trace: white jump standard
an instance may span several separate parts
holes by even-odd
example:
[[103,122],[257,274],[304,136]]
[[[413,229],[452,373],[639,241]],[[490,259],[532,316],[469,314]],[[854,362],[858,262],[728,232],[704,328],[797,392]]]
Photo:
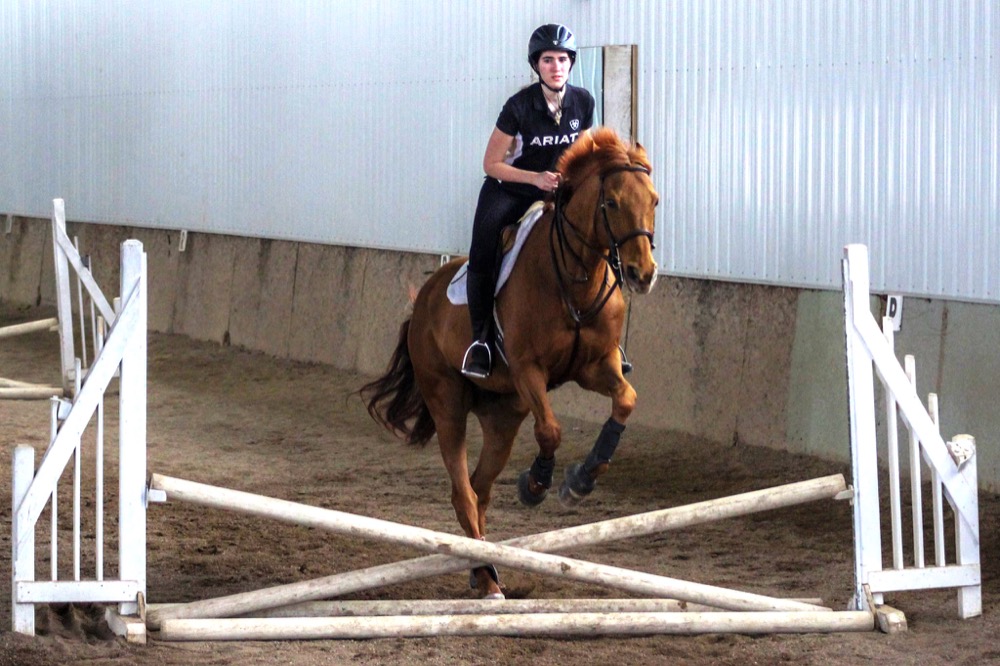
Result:
[[[145,642],[145,626],[141,617],[146,589],[146,365],[147,305],[146,258],[140,242],[131,239],[121,244],[121,291],[114,310],[100,291],[78,251],[65,235],[65,210],[62,200],[53,200],[52,229],[63,387],[49,387],[62,398],[53,401],[50,443],[39,466],[35,467],[33,446],[15,446],[12,470],[12,625],[15,632],[34,634],[35,605],[59,603],[98,603],[119,604],[117,612],[109,607],[106,617],[113,631],[135,642]],[[104,392],[114,376],[120,377],[118,437],[118,544],[117,580],[104,576]],[[73,578],[61,580],[58,574],[58,538],[57,505],[58,481],[71,460],[73,464]],[[94,546],[93,572],[84,573],[81,558],[82,531],[81,456],[84,430],[94,431],[95,484],[92,526],[86,525]],[[74,336],[69,286],[70,267],[78,274],[77,302],[82,316],[84,309],[83,287],[90,298],[94,363],[84,370],[86,335]],[[47,506],[51,517],[50,574],[42,577],[34,570],[37,521]],[[5,380],[5,388],[23,388],[12,380]],[[107,323],[92,315],[96,306]],[[77,340],[81,345],[81,354],[75,353]]]

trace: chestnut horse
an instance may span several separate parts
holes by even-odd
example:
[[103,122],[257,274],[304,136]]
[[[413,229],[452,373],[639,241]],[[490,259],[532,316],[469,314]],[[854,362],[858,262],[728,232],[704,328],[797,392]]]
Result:
[[[557,167],[563,183],[527,237],[508,280],[496,297],[496,322],[502,332],[502,355],[488,379],[469,380],[459,370],[472,334],[467,306],[452,304],[445,292],[464,261],[455,259],[435,272],[417,293],[411,318],[402,324],[397,345],[385,375],[360,389],[372,418],[413,444],[426,444],[436,432],[444,464],[452,481],[452,505],[467,536],[483,540],[492,485],[507,463],[517,431],[530,411],[539,453],[530,469],[521,474],[518,485],[521,502],[533,506],[541,502],[551,484],[561,432],[546,391],[568,381],[611,398],[611,413],[586,461],[568,466],[559,495],[564,502],[573,504],[592,491],[596,478],[606,471],[636,399],[636,392],[623,376],[619,340],[625,313],[622,283],[635,293],[647,294],[655,283],[657,266],[652,255],[655,208],[659,200],[650,178],[650,165],[643,147],[625,145],[612,130],[601,128],[582,135],[563,155]],[[469,411],[477,416],[483,431],[483,443],[477,466],[470,476],[467,461],[466,424]],[[474,569],[472,583],[483,597],[503,598],[494,567]]]

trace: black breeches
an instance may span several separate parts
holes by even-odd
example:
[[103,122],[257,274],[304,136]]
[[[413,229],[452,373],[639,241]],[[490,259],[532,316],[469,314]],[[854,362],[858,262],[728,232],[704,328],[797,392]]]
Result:
[[474,222],[469,258],[469,269],[478,273],[495,277],[498,267],[498,248],[502,228],[519,220],[527,210],[539,197],[514,194],[504,189],[497,180],[487,176],[480,191]]

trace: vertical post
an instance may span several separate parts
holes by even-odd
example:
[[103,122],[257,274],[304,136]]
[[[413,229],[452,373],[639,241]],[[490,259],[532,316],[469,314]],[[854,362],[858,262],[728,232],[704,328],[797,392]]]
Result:
[[[58,486],[59,480],[57,477],[52,485],[50,504],[51,527],[50,532],[50,561],[51,581],[58,580]],[[51,398],[50,432],[50,444],[55,440],[58,433],[59,413],[59,407],[60,403],[58,398]]]
[[[908,423],[912,518],[914,566],[920,568],[925,567],[924,552],[923,508],[922,503],[920,442],[915,433],[913,426]],[[904,357],[905,373],[910,383],[916,392],[915,367],[915,359],[911,354]]]
[[74,581],[80,581],[81,577],[81,461],[82,440],[77,439],[74,455],[73,486],[73,565]]
[[[969,529],[967,521],[956,519],[956,554],[957,564],[962,565],[980,564],[980,552],[979,541],[976,535]],[[977,616],[982,614],[981,583],[980,585],[962,587],[958,588],[958,609],[960,618],[965,619]],[[966,478],[970,487],[977,488],[978,477],[977,470],[977,454],[974,455],[962,465],[961,472]],[[953,441],[965,441],[972,445],[971,449],[975,451],[975,441],[972,436],[963,434],[954,436]],[[978,516],[978,494],[974,498],[975,506]]]
[[34,616],[34,605],[29,603],[25,604],[17,602],[18,584],[22,581],[33,581],[35,577],[35,554],[34,525],[21,525],[18,520],[18,507],[29,489],[34,473],[34,449],[27,445],[17,445],[13,453],[12,472],[12,555],[11,559],[12,581],[11,591],[12,597],[12,631],[33,636],[35,631]]
[[[120,393],[119,520],[119,538],[120,578],[125,581],[136,581],[143,596],[145,596],[146,575],[146,521],[145,504],[146,482],[146,459],[147,299],[146,262],[142,244],[136,240],[126,240],[121,247],[121,302],[127,305],[129,295],[136,289],[138,320],[134,335],[127,342],[121,365]],[[119,611],[122,615],[136,615],[139,610],[137,600],[120,604]]]
[[104,401],[102,397],[97,406],[97,417],[95,441],[95,546],[95,579],[102,582],[104,569],[103,563],[104,549]]
[[[894,394],[888,385],[884,385],[886,416],[887,440],[887,452],[890,493],[890,511],[891,533],[893,560],[893,568],[897,570],[904,568],[903,556],[899,456],[897,414],[897,405]],[[883,317],[882,327],[884,336],[890,347],[894,352],[894,329],[891,317]]]
[[53,253],[55,276],[57,315],[59,320],[60,352],[63,386],[66,395],[71,395],[74,389],[73,376],[75,359],[73,325],[68,261],[57,241],[59,234],[66,236],[65,208],[63,199],[53,199],[52,233]]
[[[856,328],[856,316],[870,316],[869,275],[867,249],[862,245],[847,245],[844,251],[843,272],[845,299],[845,318],[849,415],[854,487],[855,592],[852,604],[858,609],[866,609],[868,604],[864,586],[868,581],[868,572],[882,570],[877,467],[875,406],[872,360]],[[882,594],[876,594],[874,600],[878,604],[882,603]]]
[[[82,438],[77,437],[75,442],[74,455],[73,488],[73,564],[74,580],[79,582],[81,569],[81,468]],[[74,381],[76,389],[74,395],[79,395],[81,390],[83,371],[82,362],[78,357],[75,361],[76,376]]]
[[93,297],[89,299],[91,331],[91,338],[93,346],[93,357],[95,362],[99,354],[102,345],[98,339],[98,328],[103,336],[104,332],[103,325],[103,317],[98,317],[96,306]]
[[[931,469],[932,503],[933,529],[934,540],[935,562],[936,566],[942,567],[946,565],[945,539],[943,505],[943,485],[939,472],[932,464]],[[929,393],[928,398],[928,413],[935,427],[939,428],[939,415],[938,398],[935,393]]]
[[[75,273],[75,280],[77,295],[81,345],[82,366],[85,370],[88,366],[87,347],[84,301],[83,292],[84,292],[83,283],[79,273]],[[89,259],[81,256],[81,262],[85,268],[89,268]],[[79,255],[79,242],[78,237],[74,237],[74,245]]]
[[[103,395],[97,405],[97,411],[95,455],[96,462],[95,479],[95,558],[96,579],[100,581],[104,580],[104,445],[104,400]],[[104,345],[104,324],[103,317],[96,317],[97,324],[93,338],[95,343],[94,358],[98,357]]]

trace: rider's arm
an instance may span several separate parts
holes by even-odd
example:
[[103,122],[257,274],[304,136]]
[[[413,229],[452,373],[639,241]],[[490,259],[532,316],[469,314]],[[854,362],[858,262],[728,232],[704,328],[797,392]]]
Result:
[[483,160],[483,167],[486,174],[491,177],[501,181],[531,184],[544,191],[550,191],[558,185],[559,175],[553,172],[535,172],[523,170],[506,163],[507,150],[515,138],[495,127],[490,137]]

